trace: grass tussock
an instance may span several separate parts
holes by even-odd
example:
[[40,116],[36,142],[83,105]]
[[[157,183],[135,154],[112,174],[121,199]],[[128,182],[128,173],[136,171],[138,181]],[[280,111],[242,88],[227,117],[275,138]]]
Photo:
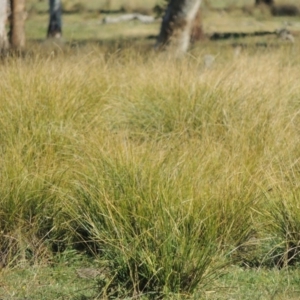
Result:
[[107,55],[99,50],[67,56],[43,53],[26,58],[9,58],[1,64],[0,101],[0,171],[0,257],[2,266],[51,262],[54,254],[71,248],[94,255],[107,270],[107,275],[99,279],[99,293],[109,298],[144,295],[155,299],[177,294],[186,296],[198,291],[228,263],[255,265],[285,265],[299,261],[299,217],[297,212],[299,169],[299,58],[296,49],[284,47],[263,52],[244,52],[238,57],[232,56],[231,49],[225,49],[210,69],[203,68],[202,55],[197,58],[192,56],[176,61],[151,53],[145,54],[129,51]]

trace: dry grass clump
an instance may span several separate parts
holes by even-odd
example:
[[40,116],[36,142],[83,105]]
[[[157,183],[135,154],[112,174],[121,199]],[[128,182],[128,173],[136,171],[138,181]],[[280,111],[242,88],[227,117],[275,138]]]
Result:
[[[210,69],[203,68],[201,58],[187,57],[178,61],[131,51],[107,55],[100,50],[68,56],[51,54],[22,59],[8,59],[1,67],[0,98],[1,175],[0,184],[0,228],[1,260],[4,265],[14,264],[21,260],[36,262],[51,258],[52,253],[70,247],[87,251],[103,260],[109,275],[98,282],[103,296],[116,297],[145,294],[156,299],[174,293],[191,294],[220,271],[231,258],[243,257],[247,245],[255,239],[257,245],[255,254],[246,258],[274,264],[289,264],[291,249],[293,249],[293,262],[297,259],[299,239],[293,228],[298,228],[297,202],[299,157],[299,58],[296,49],[284,47],[263,52],[245,53],[234,59],[230,49],[224,49]],[[280,259],[274,259],[274,252]]]

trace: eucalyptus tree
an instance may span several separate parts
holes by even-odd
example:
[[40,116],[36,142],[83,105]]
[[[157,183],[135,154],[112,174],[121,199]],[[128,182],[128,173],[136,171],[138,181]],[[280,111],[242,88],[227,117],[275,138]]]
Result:
[[62,20],[61,16],[62,10],[61,0],[49,0],[49,24],[47,33],[47,37],[50,38],[60,38],[62,34]]
[[25,44],[25,0],[10,0],[11,7],[10,26],[10,35],[9,33],[11,47],[15,49],[20,49],[24,48]]
[[8,7],[8,1],[6,0],[0,0],[0,51],[8,48],[8,41],[6,29],[6,26]]
[[[24,29],[25,21],[25,0],[0,0],[0,49],[5,49],[10,46],[14,49],[22,49],[25,45],[25,27]],[[9,42],[8,40],[6,30],[6,22],[8,18],[8,12],[10,12],[10,17],[9,19],[10,23],[9,38]]]
[[200,8],[201,0],[170,0],[168,4],[163,18],[161,27],[157,42],[157,48],[167,47],[169,51],[177,56],[187,51],[190,41],[193,26],[195,18]]

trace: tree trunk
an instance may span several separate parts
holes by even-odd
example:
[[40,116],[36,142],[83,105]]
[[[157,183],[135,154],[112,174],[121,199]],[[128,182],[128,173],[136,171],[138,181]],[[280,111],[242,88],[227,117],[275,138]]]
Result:
[[193,22],[200,7],[201,0],[170,0],[165,13],[162,23],[160,32],[157,43],[157,47],[160,48],[167,46],[171,52],[177,56],[187,51],[189,45],[191,33]]
[[25,44],[25,0],[10,0],[11,4],[10,33],[10,39],[11,47],[16,49],[20,49],[24,48]]
[[274,5],[274,0],[255,0],[255,4],[257,5],[264,4],[271,6]]
[[61,4],[61,0],[49,0],[49,12],[50,14],[49,19],[49,23],[47,35],[48,38],[61,38],[62,34],[62,29],[61,10],[62,12]]
[[8,8],[8,4],[7,0],[0,0],[0,52],[8,48],[8,41],[6,29],[7,14]]
[[204,38],[204,34],[203,30],[202,21],[201,10],[198,10],[198,11],[193,22],[191,33],[191,37],[190,38],[192,43],[199,41]]

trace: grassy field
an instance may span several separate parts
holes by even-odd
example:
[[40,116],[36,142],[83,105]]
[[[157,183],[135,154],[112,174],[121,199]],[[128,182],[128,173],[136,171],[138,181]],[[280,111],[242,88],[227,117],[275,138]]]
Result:
[[[160,26],[160,19],[158,18],[156,22],[148,24],[141,23],[137,20],[125,23],[117,24],[103,24],[103,19],[108,16],[115,17],[121,14],[135,11],[142,12],[143,8],[147,14],[155,15],[152,9],[157,2],[153,1],[146,2],[148,5],[141,6],[138,1],[132,1],[132,8],[128,8],[123,12],[110,13],[101,11],[98,1],[93,0],[84,3],[70,1],[69,7],[63,15],[63,37],[66,42],[84,42],[92,42],[100,44],[111,41],[115,42],[124,39],[138,40],[138,44],[146,44],[149,37],[154,37],[158,34]],[[254,8],[251,1],[243,3],[246,7],[243,11],[240,7],[242,3],[236,2],[234,6],[230,1],[223,1],[223,10],[217,1],[212,3],[208,1],[209,7],[204,5],[203,20],[204,31],[208,36],[216,32],[243,32],[247,33],[255,31],[274,31],[281,28],[286,27],[297,34],[300,32],[300,23],[299,16],[289,17],[280,17],[272,18],[265,8],[260,7]],[[33,41],[43,42],[46,35],[48,23],[47,4],[45,1],[39,2],[33,0],[27,2],[28,17],[26,23],[26,34],[29,44]],[[78,3],[84,6],[78,13],[71,13]],[[119,10],[123,5],[115,0],[113,9]],[[257,42],[265,42],[265,37],[261,37]],[[153,39],[148,44],[153,46]]]
[[236,30],[237,25],[239,31],[274,30],[285,21],[291,22],[297,40],[294,44],[269,36],[219,41],[206,40],[193,46],[186,56],[178,60],[168,57],[167,53],[156,53],[152,47],[154,40],[146,37],[158,33],[159,23],[143,25],[136,23],[104,25],[99,24],[100,15],[89,12],[65,15],[64,43],[43,42],[48,15],[40,13],[30,13],[26,28],[28,40],[25,55],[4,57],[0,63],[0,278],[0,299],[293,299],[300,299],[299,245],[300,241],[299,179],[300,135],[300,65],[297,18],[270,18],[257,10],[253,16],[235,10],[231,13],[212,11],[204,15],[205,32]]

